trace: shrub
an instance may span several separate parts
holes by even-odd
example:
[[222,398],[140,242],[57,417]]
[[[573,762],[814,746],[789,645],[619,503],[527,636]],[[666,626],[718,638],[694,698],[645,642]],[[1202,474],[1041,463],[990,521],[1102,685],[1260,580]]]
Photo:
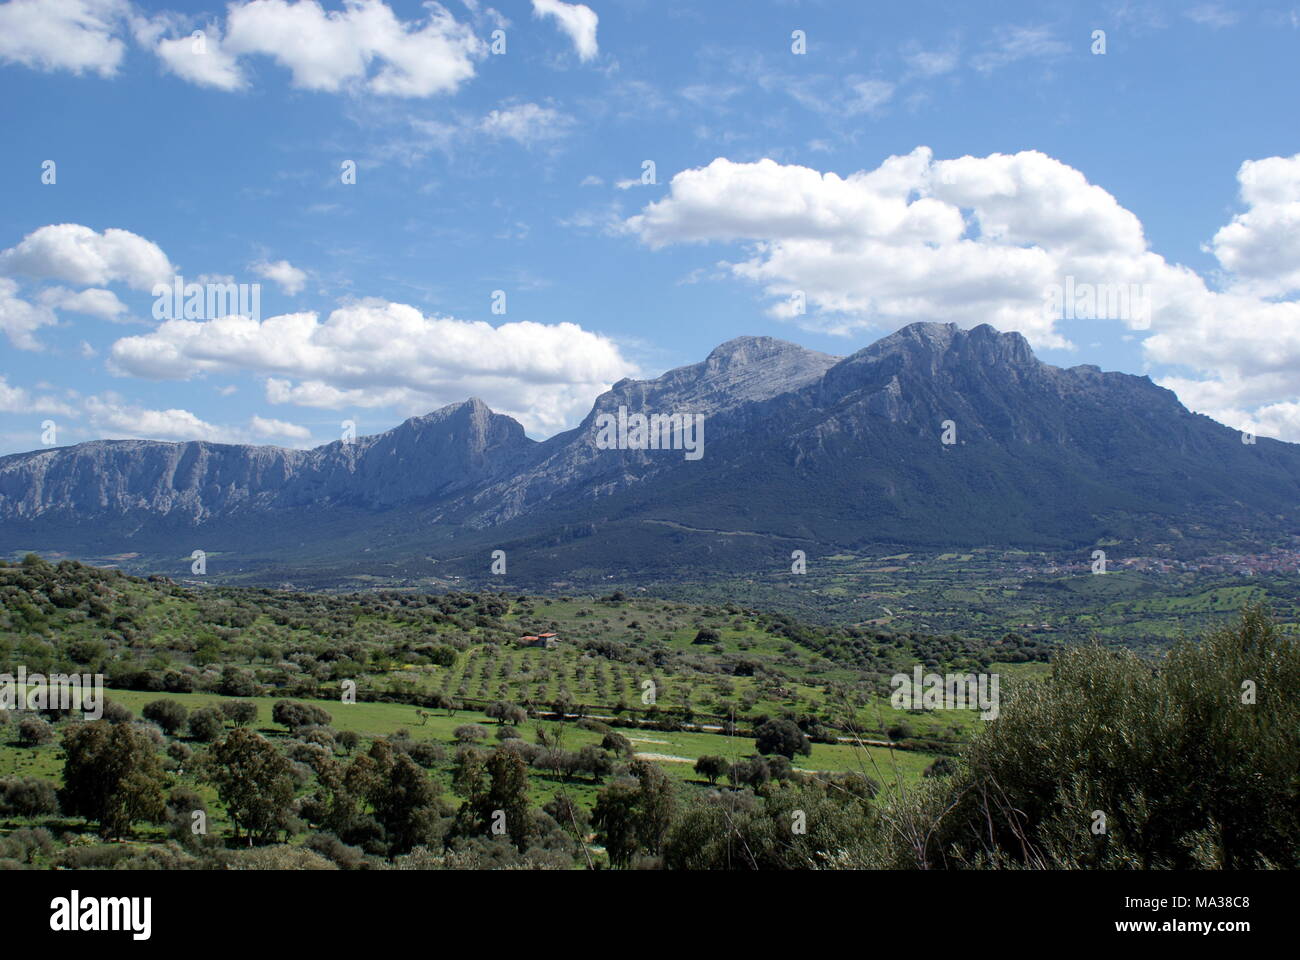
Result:
[[888,738],[892,741],[899,741],[913,738],[915,734],[911,725],[904,721],[891,725],[886,731]]
[[50,743],[54,736],[54,730],[52,725],[46,721],[37,717],[26,717],[18,723],[18,738],[20,743],[26,746],[38,746]]
[[486,728],[478,724],[465,724],[455,728],[454,733],[456,740],[462,743],[472,743],[484,740],[487,736],[488,732]]
[[0,816],[38,817],[57,814],[59,810],[55,784],[46,780],[28,777],[22,778],[13,777],[0,780]]
[[[1022,685],[971,743],[959,773],[930,781],[937,792],[922,799],[936,823],[914,833],[912,862],[933,865],[976,863],[1086,867],[1286,869],[1300,868],[1300,697],[1300,640],[1281,633],[1262,607],[1246,609],[1237,625],[1212,632],[1200,641],[1181,641],[1154,666],[1131,652],[1094,645],[1069,648],[1056,655],[1050,678]],[[1106,832],[1093,834],[1094,810],[1106,815]]]
[[793,721],[786,719],[766,720],[755,729],[756,743],[758,752],[765,755],[777,754],[792,760],[796,752],[808,756],[811,752],[811,746],[807,738]]
[[220,710],[214,707],[206,707],[195,711],[188,718],[189,733],[192,738],[200,742],[212,742],[222,735],[224,728],[224,718]]
[[178,701],[167,699],[159,699],[146,704],[142,711],[144,718],[156,724],[168,735],[174,735],[185,726],[189,712],[184,705]]
[[224,700],[219,703],[219,708],[226,719],[236,726],[242,726],[250,724],[257,720],[257,704],[244,700]]

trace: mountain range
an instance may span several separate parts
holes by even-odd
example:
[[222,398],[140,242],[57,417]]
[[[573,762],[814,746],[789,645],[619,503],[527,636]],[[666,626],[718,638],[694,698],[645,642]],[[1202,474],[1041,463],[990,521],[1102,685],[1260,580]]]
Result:
[[[579,426],[540,442],[527,437],[521,424],[472,399],[411,419],[386,432],[304,450],[204,442],[105,440],[0,457],[0,553],[55,552],[88,558],[117,558],[135,568],[185,576],[195,548],[209,554],[209,575],[270,581],[312,574],[312,580],[487,578],[493,550],[504,550],[510,582],[701,575],[789,567],[791,555],[898,549],[1005,548],[1084,553],[1100,543],[1127,552],[1205,550],[1275,543],[1300,533],[1300,445],[1250,437],[1191,411],[1150,379],[1083,365],[1062,369],[1039,361],[1022,335],[941,323],[914,323],[845,358],[834,357],[765,336],[726,341],[701,361],[646,381],[624,379],[602,394]],[[680,449],[611,449],[600,424],[633,422],[636,414],[694,416],[702,425],[701,457],[692,460]]]

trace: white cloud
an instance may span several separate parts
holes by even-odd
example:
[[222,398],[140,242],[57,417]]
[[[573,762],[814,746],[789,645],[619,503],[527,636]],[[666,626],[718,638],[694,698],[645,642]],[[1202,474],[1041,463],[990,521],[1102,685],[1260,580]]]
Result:
[[125,52],[125,44],[117,35],[122,19],[129,8],[127,0],[11,0],[0,5],[0,62],[13,62],[44,71],[67,70],[79,75],[87,70],[108,78],[115,74]]
[[100,437],[112,439],[128,438],[179,442],[196,440],[219,443],[256,443],[271,440],[290,440],[298,447],[311,440],[310,430],[298,424],[252,415],[245,427],[214,424],[202,419],[189,410],[179,408],[151,409],[127,402],[117,394],[111,393],[85,398],[82,411],[87,421]]
[[278,438],[300,441],[309,441],[311,437],[311,431],[303,426],[280,420],[264,418],[255,414],[250,421],[250,429],[254,436],[272,439]]
[[176,271],[160,248],[144,238],[125,230],[109,228],[101,234],[84,225],[65,223],[41,227],[26,236],[19,244],[0,253],[0,274],[25,276],[37,279],[60,280],[81,286],[101,286],[114,282],[123,282],[136,289],[150,290],[155,283],[169,282]]
[[1204,3],[1191,8],[1185,11],[1185,15],[1195,23],[1217,29],[1234,25],[1238,20],[1238,12],[1226,9],[1217,3]]
[[263,260],[253,264],[251,268],[256,274],[277,284],[284,293],[290,296],[295,296],[304,289],[307,278],[306,272],[293,266],[286,260],[280,260],[273,263]]
[[1300,291],[1300,153],[1290,158],[1275,157],[1243,163],[1238,173],[1242,200],[1249,208],[1215,233],[1210,247],[1217,258],[1235,277],[1240,290],[1262,296],[1274,296]]
[[41,303],[52,308],[88,315],[111,321],[117,321],[127,312],[127,308],[112,291],[100,288],[90,288],[76,292],[57,286],[43,289],[38,296]]
[[351,86],[363,87],[372,93],[402,97],[423,97],[452,92],[474,75],[473,59],[482,53],[482,44],[467,25],[460,23],[440,4],[427,1],[425,21],[402,22],[382,0],[349,0],[342,11],[326,11],[313,0],[254,0],[229,5],[220,51],[235,58],[257,54],[268,56],[291,72],[293,85],[306,90],[337,92]]
[[480,122],[479,130],[489,136],[512,139],[524,145],[546,140],[556,139],[565,135],[573,123],[572,118],[550,107],[546,107],[533,103],[524,103],[493,110]]
[[368,299],[335,310],[322,322],[315,313],[288,314],[257,322],[236,316],[204,322],[168,321],[149,334],[119,339],[112,347],[111,362],[114,372],[156,379],[183,379],[209,372],[250,371],[267,377],[267,397],[270,402],[329,408],[393,406],[414,414],[479,395],[495,409],[515,416],[532,430],[549,432],[562,428],[587,412],[592,398],[613,382],[636,372],[611,341],[571,323],[548,325],[520,321],[495,327],[487,323],[426,316],[412,306]]
[[896,89],[895,85],[887,81],[854,75],[843,77],[821,74],[804,77],[781,76],[774,74],[763,78],[760,85],[772,90],[782,90],[807,108],[834,118],[854,118],[866,115],[876,115],[892,99]]
[[908,64],[911,74],[928,77],[938,76],[951,72],[956,68],[958,61],[958,56],[956,52],[951,50],[945,51],[941,50],[931,51],[920,50],[904,56],[904,61]]
[[24,388],[10,385],[5,374],[0,374],[0,412],[20,414],[56,414],[68,416],[75,414],[74,409],[67,404],[49,395],[34,396]]
[[[734,276],[756,283],[772,301],[770,312],[806,327],[840,333],[923,320],[953,321],[968,326],[985,322],[1024,333],[1037,347],[1070,347],[1047,306],[1048,292],[1065,282],[1133,293],[1135,309],[1090,322],[1121,324],[1141,333],[1148,362],[1196,372],[1162,380],[1191,407],[1234,425],[1253,415],[1260,427],[1300,441],[1293,404],[1300,400],[1300,302],[1263,299],[1300,290],[1300,246],[1296,242],[1300,195],[1300,156],[1247,162],[1239,172],[1246,211],[1217,233],[1211,246],[1226,271],[1221,289],[1211,289],[1201,276],[1150,251],[1139,219],[1077,170],[1039,152],[935,161],[925,147],[846,177],[776,162],[738,163],[723,158],[673,176],[667,195],[624,222],[624,228],[652,247],[683,243],[742,242],[749,255],[724,266]],[[806,299],[807,313],[797,311],[799,293]]]
[[847,115],[852,116],[875,112],[892,98],[895,88],[893,84],[885,81],[868,79],[856,81],[850,84],[849,92],[843,103],[843,108]]
[[[220,29],[215,23],[202,23],[198,29],[202,36],[197,36],[174,14],[165,14],[149,20],[137,19],[133,25],[137,42],[152,49],[169,71],[181,78],[197,85],[229,92],[245,89],[249,84],[238,62],[236,54],[224,46]],[[180,37],[164,37],[163,33],[181,33]]]
[[1059,57],[1068,53],[1070,49],[1068,45],[1055,37],[1050,28],[1013,26],[999,29],[994,39],[983,52],[974,56],[971,61],[976,70],[987,73],[1015,62],[1028,59],[1047,59]]
[[553,17],[559,26],[570,38],[580,59],[585,62],[597,57],[598,51],[597,37],[598,15],[586,5],[566,3],[559,0],[532,0],[534,16],[539,18],[546,17]]
[[148,409],[124,403],[112,393],[104,397],[92,396],[84,401],[84,410],[91,424],[106,438],[132,438],[176,441],[189,440],[206,440],[216,442],[230,442],[231,434],[226,429],[206,422],[187,410],[174,408],[162,410]]
[[57,319],[53,311],[47,306],[33,304],[17,296],[18,284],[12,280],[0,276],[0,329],[15,348],[25,350],[40,350],[41,346],[34,333],[42,327],[55,324]]

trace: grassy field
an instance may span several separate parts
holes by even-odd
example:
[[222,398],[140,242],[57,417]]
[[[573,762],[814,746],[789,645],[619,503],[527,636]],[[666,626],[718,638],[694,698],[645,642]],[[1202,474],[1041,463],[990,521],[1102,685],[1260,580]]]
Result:
[[[450,790],[457,726],[476,722],[488,728],[490,745],[497,723],[476,710],[458,710],[454,715],[421,713],[414,707],[400,704],[309,700],[329,713],[334,730],[355,732],[364,739],[358,749],[364,751],[372,740],[405,732],[414,741],[426,740],[445,745],[447,760],[433,764],[429,774],[447,802],[457,806],[460,800]],[[755,755],[753,739],[705,732],[617,729],[630,740],[638,758],[654,761],[686,793],[710,788],[693,770],[695,759],[707,755],[721,756],[733,762]],[[809,756],[795,756],[794,768],[805,773],[854,771],[873,778],[887,794],[916,783],[935,756],[926,753],[847,743],[829,744],[814,743]],[[32,747],[14,741],[14,724],[0,728],[0,777],[35,777],[62,784],[63,751],[57,742]],[[581,777],[565,778],[543,770],[529,768],[531,803],[540,807],[561,791],[590,811],[604,782]],[[600,742],[603,734],[577,726],[576,722],[539,719],[522,726],[519,732],[531,741],[541,726],[568,751]],[[229,699],[213,694],[165,694],[111,690],[108,698],[139,716],[145,704],[158,699],[175,699],[191,711]],[[209,833],[227,836],[232,825],[213,787],[194,776],[192,771],[173,769],[172,784],[190,786],[202,796],[209,812]],[[83,820],[49,816],[33,822],[19,817],[0,821],[0,833],[30,826],[41,826],[67,838],[90,835]],[[257,719],[250,725],[274,742],[288,741],[288,731],[272,722],[273,697],[246,698],[257,706]],[[140,823],[131,844],[138,847],[166,839],[165,827]],[[205,745],[190,743],[196,751]]]

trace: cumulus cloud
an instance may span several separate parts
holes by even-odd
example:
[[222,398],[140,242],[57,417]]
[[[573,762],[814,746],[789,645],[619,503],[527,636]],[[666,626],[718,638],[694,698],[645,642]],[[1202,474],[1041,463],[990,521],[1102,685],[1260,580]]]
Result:
[[586,412],[593,397],[615,381],[636,372],[611,341],[571,323],[545,325],[526,321],[499,325],[424,315],[413,306],[368,299],[335,310],[323,321],[314,313],[286,314],[259,322],[237,316],[208,321],[166,321],[150,334],[119,339],[111,349],[111,367],[115,372],[154,379],[184,379],[210,372],[249,371],[265,376],[268,401],[331,409],[392,406],[411,414],[479,395],[496,410],[515,416],[530,429],[547,432],[561,429]]
[[[153,50],[168,71],[196,85],[229,92],[244,89],[249,85],[235,52],[225,46],[219,26],[214,23],[204,23],[196,30],[190,30],[186,23],[174,14],[165,14],[149,19],[137,18],[132,25],[137,42]],[[163,34],[178,32],[180,37],[167,37]]]
[[114,75],[124,55],[125,45],[117,35],[129,6],[126,0],[11,0],[0,5],[0,62],[15,63],[43,71],[67,70],[77,74],[93,72],[105,77]]
[[187,410],[174,408],[162,410],[144,408],[124,403],[114,395],[103,397],[88,397],[84,403],[84,411],[92,425],[106,438],[127,438],[169,440],[206,440],[224,443],[232,438],[225,429],[206,422]]
[[534,17],[541,18],[550,17],[555,19],[561,30],[569,36],[580,59],[585,62],[597,57],[598,51],[597,37],[598,15],[586,5],[561,2],[561,0],[532,0]]
[[68,416],[75,414],[74,409],[66,403],[50,395],[34,395],[24,388],[8,384],[7,375],[0,374],[0,412],[22,414],[58,414]]
[[1290,158],[1275,157],[1243,163],[1238,173],[1241,199],[1249,208],[1216,233],[1209,247],[1223,266],[1234,275],[1238,289],[1261,296],[1276,296],[1300,291],[1300,153]]
[[468,25],[459,22],[440,3],[426,2],[424,20],[402,21],[383,0],[346,0],[343,10],[327,11],[314,0],[252,0],[228,4],[223,30],[214,24],[206,31],[202,52],[197,52],[189,37],[157,39],[162,21],[156,20],[142,30],[168,69],[192,83],[224,90],[236,90],[248,85],[243,58],[265,55],[290,72],[294,87],[325,93],[360,88],[372,93],[400,97],[424,97],[453,92],[474,75],[474,60],[483,53],[483,45]]
[[42,347],[34,334],[39,328],[55,324],[57,319],[53,311],[48,306],[31,303],[17,296],[18,284],[12,280],[0,276],[0,329],[14,348],[25,350],[38,350]]
[[250,430],[254,436],[270,439],[287,439],[299,441],[310,441],[312,432],[304,426],[277,419],[264,418],[255,414],[250,421]]
[[150,290],[155,283],[169,283],[176,270],[159,247],[146,239],[126,230],[110,228],[101,233],[81,224],[63,223],[41,227],[26,236],[19,244],[0,253],[0,275],[19,275],[42,280],[58,280],[81,286],[101,286],[120,281],[138,290]]
[[251,268],[256,274],[277,284],[284,293],[291,296],[297,295],[304,289],[307,277],[306,272],[293,266],[286,260],[280,260],[273,263],[263,260],[253,264]]
[[89,425],[104,439],[141,439],[179,442],[197,440],[220,443],[255,443],[270,440],[288,440],[299,446],[311,439],[308,428],[293,423],[252,415],[245,426],[214,425],[183,408],[153,409],[133,404],[112,392],[86,398],[81,411]]
[[52,308],[73,312],[115,322],[120,320],[127,311],[126,307],[112,291],[100,288],[90,288],[77,292],[56,286],[42,290],[37,297],[41,303]]
[[[1259,432],[1300,440],[1295,403],[1300,397],[1300,302],[1264,298],[1299,290],[1300,156],[1248,162],[1238,171],[1246,210],[1216,234],[1211,246],[1225,271],[1220,289],[1213,289],[1193,269],[1170,263],[1149,249],[1140,220],[1080,172],[1037,151],[935,161],[927,147],[848,176],[773,162],[737,163],[723,158],[674,175],[666,195],[622,224],[649,246],[738,241],[749,251],[745,259],[722,264],[732,275],[758,284],[772,301],[770,312],[810,328],[846,333],[863,328],[888,328],[921,319],[1020,330],[1039,348],[1071,346],[1058,327],[1062,314],[1057,296],[1067,283],[1097,292],[1098,310],[1074,318],[1125,325],[1141,334],[1147,361],[1193,372],[1163,379],[1189,406],[1237,427],[1251,417]],[[1108,313],[1099,306],[1110,291],[1132,296],[1125,311]]]

